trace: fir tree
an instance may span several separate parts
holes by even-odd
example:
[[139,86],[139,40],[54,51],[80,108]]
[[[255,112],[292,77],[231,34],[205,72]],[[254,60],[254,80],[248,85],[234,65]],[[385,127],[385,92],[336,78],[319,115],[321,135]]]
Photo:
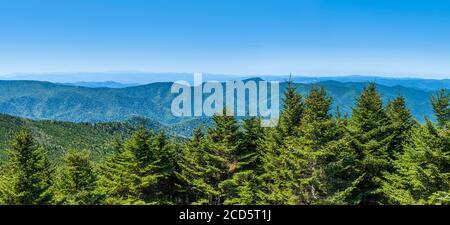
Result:
[[450,125],[450,93],[449,91],[445,89],[441,89],[431,98],[432,106],[434,110],[436,119],[439,123],[440,126],[445,126],[449,127]]
[[182,155],[178,164],[181,170],[175,173],[181,182],[180,187],[185,190],[184,193],[184,203],[189,204],[198,204],[209,203],[211,196],[217,196],[221,194],[208,184],[208,172],[204,164],[206,155],[209,151],[206,151],[206,143],[205,136],[200,128],[198,128],[193,131],[193,135],[192,139],[185,143],[182,150]]
[[12,143],[12,147],[9,153],[9,161],[6,167],[7,172],[1,177],[0,184],[0,200],[3,204],[22,205],[35,205],[50,204],[53,199],[53,192],[51,191],[52,181],[52,169],[46,155],[45,151],[36,144],[33,138],[30,130],[26,129],[17,134]]
[[182,158],[179,164],[181,171],[177,175],[180,180],[185,183],[187,203],[196,204],[205,204],[216,205],[222,203],[222,193],[218,186],[224,179],[225,175],[228,171],[228,161],[224,158],[225,152],[218,151],[219,149],[212,148],[200,129],[195,129],[193,138],[184,145]]
[[287,149],[286,143],[291,139],[298,135],[299,129],[304,111],[304,105],[302,97],[293,86],[292,81],[288,81],[288,86],[284,94],[283,110],[281,113],[278,125],[275,129],[271,129],[267,131],[267,137],[262,145],[263,150],[262,164],[263,172],[260,177],[262,184],[262,190],[258,195],[261,203],[266,204],[294,204],[298,203],[298,197],[294,192],[292,185],[298,185],[293,181],[292,174],[304,165],[291,160],[298,159],[295,154]]
[[241,134],[242,140],[240,144],[240,150],[239,155],[240,159],[239,160],[241,165],[238,170],[253,170],[261,172],[261,158],[264,153],[260,152],[264,150],[261,147],[261,143],[265,138],[265,131],[261,124],[262,122],[260,118],[256,117],[252,117],[245,119],[242,125],[243,130]]
[[409,110],[406,105],[404,97],[400,96],[389,103],[386,110],[387,117],[389,118],[389,133],[390,139],[388,149],[388,153],[392,160],[394,156],[403,152],[403,147],[410,141],[411,133],[413,127],[415,123]]
[[155,153],[156,152],[152,145],[150,132],[141,126],[124,145],[123,150],[114,155],[109,157],[101,167],[101,172],[99,192],[107,195],[104,203],[111,204],[157,204],[159,200],[155,200],[156,193],[154,188],[158,182],[164,175],[158,172],[158,160]]
[[386,181],[383,184],[383,191],[388,197],[388,204],[450,204],[449,198],[450,184],[450,138],[447,131],[437,129],[429,120],[425,126],[415,127],[411,142],[406,144],[404,151],[394,163],[395,172],[385,174]]
[[302,96],[299,94],[294,86],[293,82],[290,79],[287,84],[287,88],[284,94],[283,110],[280,116],[278,127],[281,137],[293,136],[296,135],[297,127],[300,126],[302,115],[304,110],[304,106]]
[[174,204],[179,201],[178,196],[178,187],[177,189],[178,180],[176,176],[176,172],[180,169],[177,164],[180,157],[176,144],[168,137],[163,130],[151,139],[151,148],[154,149],[154,154],[156,155],[156,159],[158,168],[158,172],[161,176],[157,184],[154,188],[155,198],[159,203],[168,204]]
[[91,162],[89,152],[85,151],[78,152],[74,151],[71,151],[65,155],[65,165],[61,172],[59,179],[56,185],[57,187],[57,202],[72,205],[91,205],[100,203],[102,195],[95,192],[97,184],[97,177],[94,171],[94,167]]
[[257,193],[260,191],[260,180],[258,179],[262,172],[261,166],[263,153],[262,152],[261,143],[264,139],[264,130],[261,126],[261,119],[256,117],[251,117],[244,120],[243,125],[242,139],[239,154],[237,157],[238,160],[236,170],[231,179],[227,179],[220,184],[221,189],[225,190],[227,194],[224,204],[233,204],[242,205],[255,204],[259,201]]
[[330,163],[328,160],[329,153],[327,147],[331,142],[340,139],[336,127],[336,123],[329,112],[331,105],[331,98],[327,96],[324,88],[313,87],[309,93],[305,100],[305,108],[301,124],[299,128],[299,136],[290,139],[286,145],[288,155],[284,158],[289,159],[286,164],[293,164],[289,167],[294,168],[291,172],[294,179],[291,181],[294,192],[298,197],[298,204],[309,204],[320,201],[326,196],[326,184],[324,174],[325,167]]
[[355,172],[359,176],[356,188],[350,197],[349,201],[353,203],[366,204],[378,204],[382,203],[384,197],[380,190],[381,184],[383,178],[382,174],[389,168],[389,157],[388,148],[389,138],[387,130],[389,122],[384,109],[381,98],[376,89],[375,84],[369,84],[357,99],[356,105],[352,111],[352,116],[349,122],[348,131],[350,138],[350,147],[357,157],[355,168]]

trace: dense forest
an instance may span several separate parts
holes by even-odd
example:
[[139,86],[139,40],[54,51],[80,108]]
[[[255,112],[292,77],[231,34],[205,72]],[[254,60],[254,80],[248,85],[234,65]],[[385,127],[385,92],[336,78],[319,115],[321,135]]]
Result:
[[[302,205],[327,204],[450,204],[450,94],[448,90],[440,90],[430,99],[436,116],[419,123],[413,118],[404,97],[400,96],[384,105],[375,84],[369,84],[356,99],[350,116],[332,108],[332,99],[323,88],[317,86],[310,89],[307,95],[299,94],[291,84],[285,89],[283,110],[277,125],[272,128],[261,127],[260,119],[252,117],[241,120],[228,116],[214,115],[212,127],[196,129],[189,140],[180,140],[162,131],[155,132],[143,126],[134,129],[129,135],[108,139],[110,149],[100,159],[82,146],[71,145],[71,149],[64,149],[63,162],[55,163],[45,146],[36,141],[38,134],[26,124],[12,136],[0,169],[0,204],[181,204],[206,204],[210,205],[233,204],[269,204]],[[333,116],[331,110],[337,112]]]
[[[173,82],[155,83],[125,88],[90,88],[35,81],[6,81],[0,80],[0,113],[37,120],[51,120],[73,122],[77,123],[82,122],[96,123],[101,122],[122,122],[133,117],[141,117],[155,121],[167,126],[176,126],[180,128],[194,127],[199,125],[199,119],[211,119],[207,117],[176,117],[171,112],[171,104],[179,93],[170,93]],[[425,122],[424,117],[433,117],[433,111],[429,100],[431,95],[438,89],[423,89],[417,80],[411,87],[401,86],[386,86],[377,82],[377,89],[382,95],[383,104],[400,95],[404,96],[412,115],[421,123]],[[368,83],[366,82],[339,82],[327,80],[315,83],[290,83],[295,89],[305,97],[313,86],[320,86],[326,89],[328,96],[334,98],[330,112],[335,115],[338,104],[341,112],[351,114],[355,99]],[[423,85],[433,81],[440,87],[446,87],[446,80],[422,80]],[[284,80],[280,82],[280,92],[284,92],[289,84]],[[243,80],[243,82],[253,81],[258,82],[263,79],[257,77]],[[181,135],[192,136],[192,131]],[[203,99],[207,98],[210,94],[205,93]],[[226,85],[222,83],[224,91]],[[434,87],[431,83],[428,87]],[[238,95],[235,96],[237,102]]]

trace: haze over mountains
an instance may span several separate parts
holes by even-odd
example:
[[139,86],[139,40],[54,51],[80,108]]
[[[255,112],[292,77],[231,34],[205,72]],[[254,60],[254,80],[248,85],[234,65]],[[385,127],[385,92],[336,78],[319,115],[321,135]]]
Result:
[[[193,73],[160,73],[138,72],[81,72],[79,73],[58,73],[36,74],[12,74],[0,76],[1,80],[23,80],[46,81],[56,83],[71,84],[76,86],[93,87],[99,87],[120,88],[160,82],[173,82],[179,80],[187,81],[192,84],[193,82]],[[375,82],[379,84],[392,87],[398,85],[425,90],[435,90],[439,88],[450,88],[450,79],[424,79],[422,78],[388,77],[357,75],[343,76],[312,76],[292,75],[293,81],[297,83],[314,83],[324,81],[355,82]],[[265,80],[275,81],[279,81],[283,82],[289,79],[289,75],[280,76],[276,75],[238,75],[204,74],[203,77],[204,81],[211,80],[224,81],[228,80],[247,79],[259,77]]]
[[[52,82],[75,82],[70,84],[61,84],[38,81],[32,81],[0,80],[0,113],[33,119],[46,119],[75,122],[99,122],[122,121],[136,117],[146,118],[157,121],[164,125],[172,125],[180,124],[181,129],[192,128],[201,118],[174,117],[170,111],[172,101],[177,95],[170,93],[172,82],[162,82],[140,85],[138,83],[146,81],[161,79],[169,79],[174,80],[193,76],[189,74],[173,74],[167,77],[146,76],[139,74],[142,79],[134,80],[122,78],[125,83],[111,82],[102,81],[98,76],[94,82],[77,82],[75,76],[71,81],[58,76]],[[315,85],[324,87],[333,99],[333,110],[338,105],[343,113],[350,113],[356,97],[368,82],[376,82],[385,102],[389,101],[399,95],[403,95],[417,120],[423,121],[425,117],[432,118],[432,111],[429,98],[439,88],[450,88],[450,80],[402,79],[371,77],[350,76],[347,77],[317,78],[293,77],[297,90],[305,95],[311,87]],[[288,77],[275,77],[263,76],[264,79],[272,80],[276,79],[282,81]],[[281,93],[286,88],[287,84],[282,82],[280,88]],[[230,76],[216,77],[216,80],[227,80]],[[115,76],[110,76],[103,79],[114,80]],[[211,75],[206,75],[205,80],[210,80]],[[46,76],[38,76],[42,79],[46,79]]]

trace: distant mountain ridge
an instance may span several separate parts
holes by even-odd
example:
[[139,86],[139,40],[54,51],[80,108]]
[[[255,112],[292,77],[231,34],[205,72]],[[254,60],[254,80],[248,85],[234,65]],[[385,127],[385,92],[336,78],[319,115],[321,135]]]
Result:
[[[24,80],[45,81],[57,83],[71,84],[75,86],[96,87],[106,87],[117,88],[148,84],[159,82],[173,82],[179,80],[187,81],[192,84],[193,82],[193,73],[161,73],[141,72],[126,71],[122,72],[90,72],[68,73],[25,74],[16,74],[0,76],[0,79],[7,80]],[[439,88],[450,88],[450,75],[445,79],[436,79],[414,78],[371,76],[361,75],[337,76],[312,76],[292,75],[292,81],[299,83],[314,83],[326,81],[351,82],[375,82],[379,84],[392,87],[398,85],[425,90],[435,90]],[[259,77],[265,80],[271,80],[283,82],[287,81],[290,76],[286,75],[282,76],[278,75],[238,75],[212,74],[204,73],[204,81],[211,80],[216,80],[222,82],[229,80],[241,80],[250,79],[255,77]]]
[[[47,82],[33,81],[0,81],[0,113],[33,119],[45,119],[75,122],[99,122],[122,121],[135,117],[142,117],[157,121],[163,125],[183,124],[189,121],[203,121],[203,118],[175,117],[171,112],[171,101],[178,95],[169,93],[172,83],[168,82],[154,83],[145,85],[122,88],[92,88],[64,85]],[[351,82],[344,83],[333,81],[325,81],[312,84],[304,83],[295,84],[298,91],[306,95],[310,88],[316,85],[324,87],[333,99],[333,111],[338,104],[343,113],[350,113],[356,98],[367,83]],[[419,121],[423,121],[424,117],[432,117],[433,114],[429,100],[434,91],[429,91],[399,86],[391,86],[377,85],[383,97],[384,102],[394,99],[398,95],[404,95],[413,114]],[[280,92],[284,91],[287,83],[281,83]],[[188,127],[192,124],[185,124],[180,127]]]
[[122,83],[111,81],[107,81],[103,82],[84,82],[66,83],[62,83],[60,84],[71,86],[87,87],[94,88],[103,88],[101,87],[108,88],[124,88],[129,87],[138,86],[141,84],[133,83],[135,84],[129,83]]

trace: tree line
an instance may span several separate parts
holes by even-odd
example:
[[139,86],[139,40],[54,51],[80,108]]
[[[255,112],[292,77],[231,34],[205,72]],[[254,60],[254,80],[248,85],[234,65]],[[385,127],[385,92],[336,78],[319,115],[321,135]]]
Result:
[[213,117],[214,125],[207,129],[196,128],[191,139],[181,143],[162,132],[154,133],[141,126],[128,140],[112,139],[113,152],[100,161],[93,161],[88,151],[70,150],[65,154],[63,165],[55,165],[50,162],[45,149],[37,144],[30,130],[24,129],[15,136],[8,151],[8,161],[0,167],[0,204],[67,204],[71,205],[116,204],[189,204],[227,205],[268,204],[298,205],[331,204],[450,204],[450,94],[448,90],[440,90],[431,99],[436,118],[433,123],[429,118],[424,124],[417,123],[411,115],[404,98],[400,96],[384,105],[374,83],[369,84],[356,99],[351,115],[342,115],[337,107],[335,116],[330,113],[332,101],[323,88],[313,87],[307,96],[300,95],[291,84],[284,93],[284,105],[277,125],[271,128],[261,127],[260,118],[252,117],[241,121],[231,116],[217,115]]

